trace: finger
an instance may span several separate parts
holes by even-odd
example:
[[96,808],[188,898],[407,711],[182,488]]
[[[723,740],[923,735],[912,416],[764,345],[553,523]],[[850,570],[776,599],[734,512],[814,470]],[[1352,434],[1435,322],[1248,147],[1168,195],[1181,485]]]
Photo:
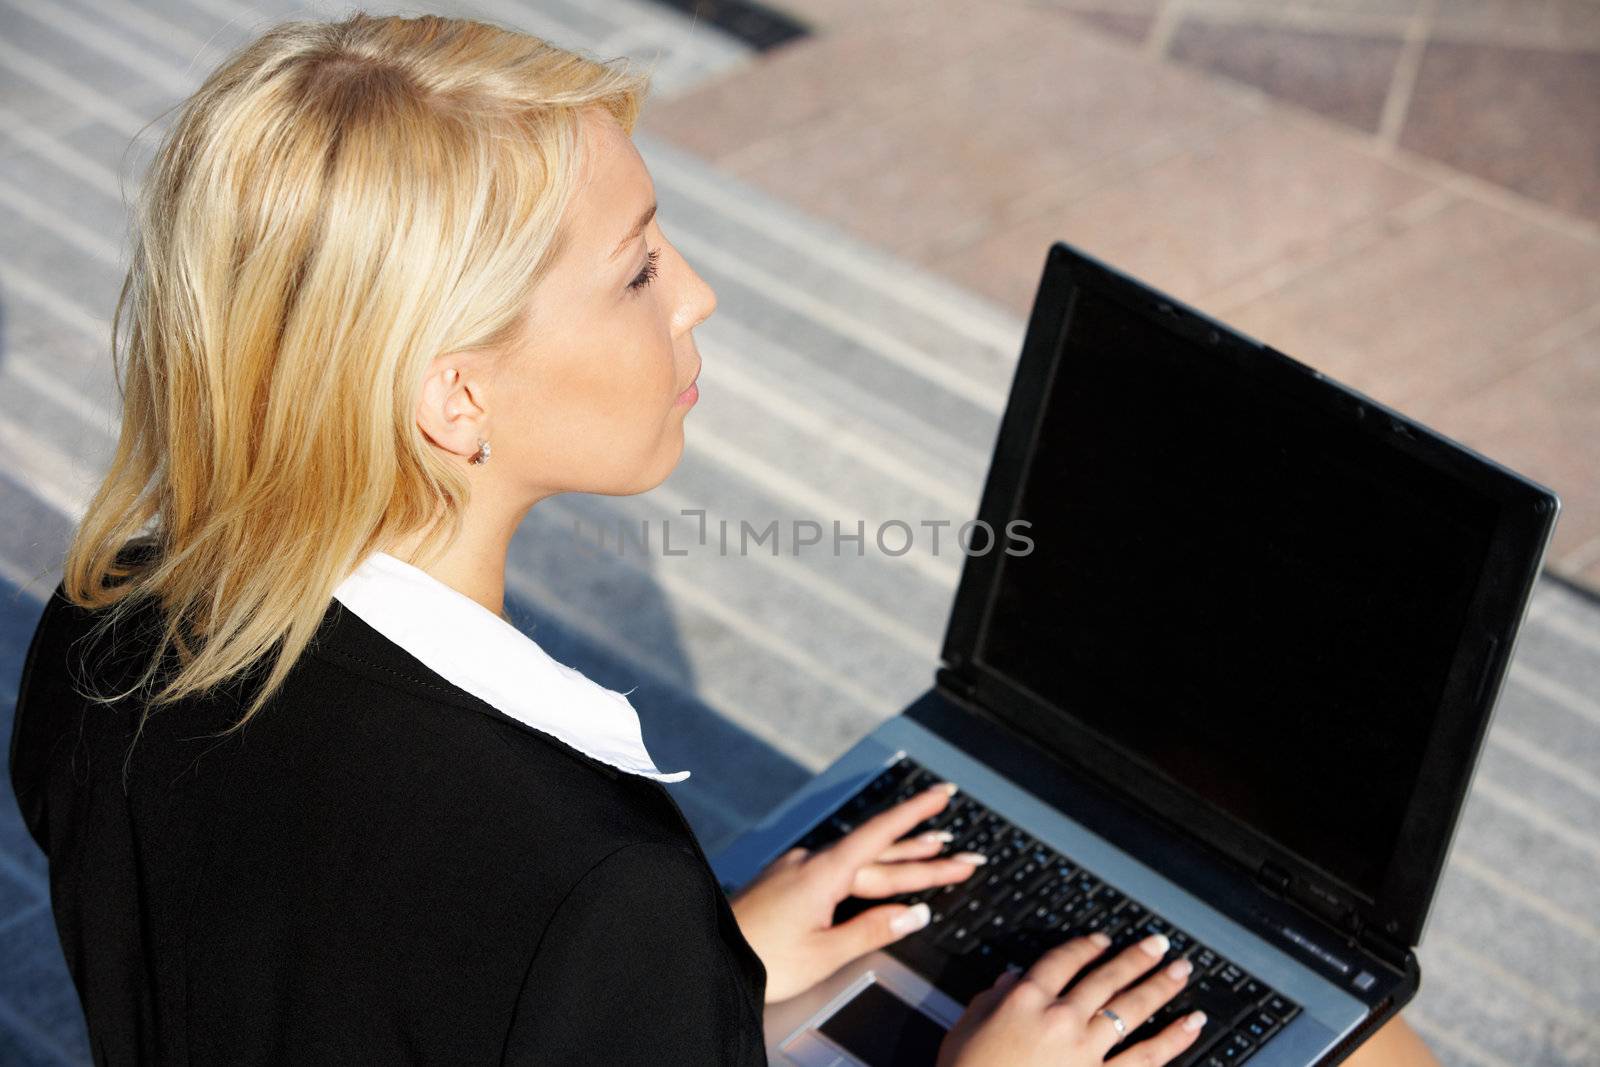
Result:
[[968,1001],[968,1013],[974,1013],[979,1018],[987,1016],[1021,979],[1023,972],[1015,966],[1009,966],[997,976],[991,986],[976,995]]
[[945,1039],[944,1047],[949,1048],[964,1042],[989,1019],[1018,981],[1021,972],[1014,968],[1008,968],[1001,973],[990,987],[974,995],[968,1002],[966,1008],[950,1029]]
[[996,977],[991,986],[974,995],[967,1003],[967,1014],[974,1014],[981,1017],[991,1012],[995,1006],[1018,981],[1023,973],[1014,966],[1009,966]]
[[826,930],[823,936],[832,947],[838,965],[894,942],[927,926],[932,909],[924,901],[913,905],[895,904],[880,905],[867,909],[846,922]]
[[1134,1045],[1110,1060],[1105,1061],[1106,1067],[1159,1067],[1172,1061],[1195,1041],[1206,1021],[1204,1012],[1192,1012],[1169,1025],[1153,1036]]
[[955,788],[952,783],[939,783],[872,817],[836,842],[825,853],[827,862],[853,870],[873,861],[877,856],[919,823],[940,811],[947,803]]
[[987,858],[978,853],[962,853],[952,857],[936,860],[870,864],[857,870],[850,893],[857,897],[876,898],[917,891],[922,889],[954,883],[968,878]]
[[913,837],[903,838],[891,844],[875,858],[879,862],[927,858],[937,855],[940,850],[954,838],[954,834],[944,830],[933,830]]
[[1057,997],[1069,981],[1085,966],[1101,954],[1110,943],[1110,939],[1102,933],[1097,932],[1086,937],[1076,938],[1049,949],[1022,975],[1027,984],[1038,989],[1051,1000]]
[[[1135,1031],[1146,1022],[1164,1005],[1185,988],[1193,967],[1187,959],[1176,959],[1143,981],[1113,997],[1105,1006],[1123,1021],[1127,1034]],[[1095,1035],[1103,1046],[1098,1051],[1103,1056],[1126,1036],[1110,1024],[1093,1028]]]
[[1169,943],[1165,935],[1153,934],[1130,946],[1084,977],[1082,981],[1065,996],[1064,1000],[1086,1018],[1103,1006],[1119,991],[1157,964],[1169,949]]

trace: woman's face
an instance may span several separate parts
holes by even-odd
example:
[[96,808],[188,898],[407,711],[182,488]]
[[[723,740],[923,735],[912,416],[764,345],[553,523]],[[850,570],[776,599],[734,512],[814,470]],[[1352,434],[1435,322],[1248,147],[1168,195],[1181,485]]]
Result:
[[493,453],[489,462],[500,485],[528,500],[559,492],[634,494],[658,485],[676,465],[683,448],[683,420],[699,394],[694,382],[702,365],[690,331],[716,309],[716,294],[667,241],[654,217],[655,187],[632,141],[610,115],[592,110],[584,114],[584,171],[568,217],[571,241],[533,296],[526,334],[488,366],[484,422]]

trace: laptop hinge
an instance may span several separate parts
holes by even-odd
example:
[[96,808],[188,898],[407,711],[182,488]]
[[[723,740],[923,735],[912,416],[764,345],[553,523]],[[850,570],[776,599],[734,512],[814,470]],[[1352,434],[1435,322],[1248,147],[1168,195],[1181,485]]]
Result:
[[1374,930],[1372,926],[1363,924],[1357,932],[1357,939],[1362,948],[1386,963],[1403,972],[1406,968],[1406,961],[1411,951],[1406,947],[1397,945]]
[[973,701],[976,695],[976,686],[971,680],[955,669],[941,666],[936,670],[935,681],[936,686],[949,692],[964,701]]
[[1262,862],[1257,872],[1257,882],[1276,896],[1283,898],[1288,896],[1291,880],[1290,873],[1270,861]]
[[1343,896],[1294,874],[1280,865],[1268,860],[1261,863],[1256,872],[1256,882],[1274,896],[1285,901],[1320,924],[1331,929],[1340,940],[1348,942],[1356,937],[1362,925],[1361,916],[1354,906]]
[[1303,912],[1333,929],[1342,941],[1354,940],[1361,948],[1394,967],[1404,971],[1408,950],[1389,941],[1364,922],[1360,912],[1343,898],[1323,887],[1313,885],[1302,879],[1297,880],[1289,871],[1269,860],[1261,864],[1256,876],[1257,882],[1275,896],[1287,901]]

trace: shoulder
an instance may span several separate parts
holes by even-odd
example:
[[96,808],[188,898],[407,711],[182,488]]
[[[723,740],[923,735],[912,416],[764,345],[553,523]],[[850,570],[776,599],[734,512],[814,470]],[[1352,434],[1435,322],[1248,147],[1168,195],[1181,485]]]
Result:
[[614,922],[620,917],[635,917],[642,927],[629,936],[658,939],[679,937],[699,923],[716,923],[716,889],[711,872],[687,843],[667,839],[647,839],[623,843],[596,861],[573,885],[559,907],[564,918],[581,925],[590,917]]
[[[53,681],[58,667],[85,681],[92,675],[107,673],[125,674],[129,666],[143,666],[139,656],[154,645],[153,639],[162,621],[158,606],[144,598],[92,609],[73,602],[67,595],[65,580],[59,581],[44,601],[25,662],[20,689],[25,691],[34,671],[47,676],[43,681]],[[114,574],[108,577],[110,586],[151,564],[158,556],[157,544],[147,538],[127,542],[114,558]],[[88,658],[96,652],[103,653],[97,659]],[[66,653],[71,652],[75,658],[69,662]]]

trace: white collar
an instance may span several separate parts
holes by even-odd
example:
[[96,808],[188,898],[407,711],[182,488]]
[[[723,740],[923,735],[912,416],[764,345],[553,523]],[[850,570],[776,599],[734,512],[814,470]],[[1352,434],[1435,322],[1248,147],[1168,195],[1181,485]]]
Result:
[[689,771],[665,772],[658,769],[645,748],[638,716],[624,694],[604,688],[577,671],[552,659],[540,646],[499,615],[412,564],[381,550],[368,558],[332,594],[369,625],[444,678],[510,716],[618,769],[662,781],[675,782],[689,777]]

